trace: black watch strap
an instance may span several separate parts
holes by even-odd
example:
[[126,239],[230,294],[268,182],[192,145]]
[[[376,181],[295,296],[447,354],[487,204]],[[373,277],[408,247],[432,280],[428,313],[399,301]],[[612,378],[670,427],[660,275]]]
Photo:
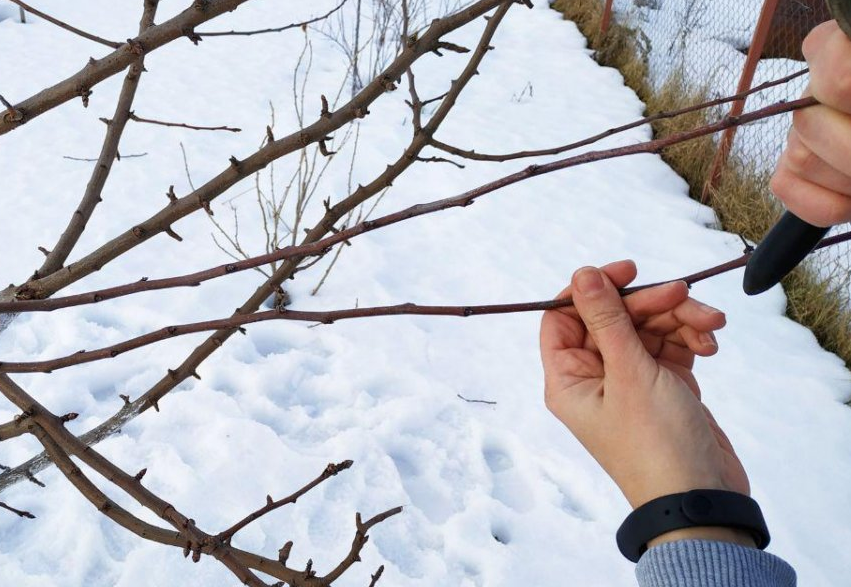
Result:
[[617,532],[617,543],[622,555],[636,563],[647,549],[646,544],[653,539],[667,532],[679,529],[704,526],[715,526],[732,527],[746,531],[752,534],[758,548],[763,549],[769,544],[770,536],[763,515],[756,501],[741,493],[719,490],[700,489],[657,498],[639,507],[628,516]]

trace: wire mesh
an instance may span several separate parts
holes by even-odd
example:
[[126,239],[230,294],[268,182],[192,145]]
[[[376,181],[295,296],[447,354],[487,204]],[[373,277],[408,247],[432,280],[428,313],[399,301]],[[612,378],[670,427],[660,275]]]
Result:
[[[614,0],[614,20],[635,29],[647,63],[650,86],[658,91],[675,76],[689,94],[712,99],[735,94],[740,80],[765,0]],[[831,18],[825,0],[778,0],[768,31],[768,35],[750,87],[791,75],[806,68],[801,46],[806,35],[816,26]],[[791,113],[763,120],[738,128],[727,165],[743,165],[758,174],[771,174],[783,149],[792,120]],[[825,277],[829,277],[833,287],[847,292],[851,274],[851,248],[844,244],[814,255],[812,265]],[[808,83],[808,76],[804,75],[782,85],[761,91],[748,97],[746,109],[750,110],[800,97]],[[730,111],[729,105],[719,108],[715,115],[720,116]],[[848,224],[834,230],[848,230]]]

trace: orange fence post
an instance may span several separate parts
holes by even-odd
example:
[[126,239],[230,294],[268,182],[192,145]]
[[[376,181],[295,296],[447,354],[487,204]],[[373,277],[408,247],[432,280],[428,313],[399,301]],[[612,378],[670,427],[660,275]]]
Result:
[[605,35],[607,32],[610,25],[613,8],[613,0],[606,0],[604,10],[601,21],[600,30],[601,35]]
[[[780,0],[765,0],[756,27],[738,86],[737,94],[751,89],[756,68],[761,57],[770,31],[772,21]],[[701,203],[707,204],[711,192],[717,185],[722,171],[727,162],[730,153],[737,128],[733,126],[724,131],[719,144],[709,177],[705,183],[701,196]],[[733,103],[729,116],[740,116],[744,111],[746,99],[742,99]]]

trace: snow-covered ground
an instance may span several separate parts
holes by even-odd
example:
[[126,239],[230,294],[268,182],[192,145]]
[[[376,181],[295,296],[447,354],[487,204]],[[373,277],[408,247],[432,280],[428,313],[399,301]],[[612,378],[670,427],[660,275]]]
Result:
[[[379,563],[388,566],[380,584],[405,586],[632,585],[632,566],[617,553],[613,534],[629,509],[623,497],[578,443],[544,408],[537,345],[538,315],[470,318],[394,317],[308,328],[304,323],[270,323],[248,327],[248,337],[234,337],[193,379],[98,448],[128,471],[149,468],[144,482],[210,531],[224,528],[272,495],[281,497],[316,476],[327,462],[354,459],[355,466],[287,508],[238,533],[234,544],[273,556],[287,539],[295,542],[292,559],[326,572],[349,548],[356,510],[368,515],[402,504],[406,511],[374,529],[361,562],[338,583],[364,586]],[[465,208],[411,221],[354,240],[317,296],[310,296],[323,266],[290,281],[294,309],[323,309],[405,302],[466,304],[547,299],[581,266],[633,257],[642,283],[682,275],[740,255],[739,237],[714,230],[712,212],[687,197],[685,183],[656,156],[647,155],[574,169],[514,185]],[[742,457],[774,538],[770,550],[796,566],[802,586],[840,585],[851,568],[851,410],[851,376],[839,359],[819,348],[811,332],[783,317],[784,298],[779,288],[753,299],[743,296],[740,271],[698,284],[693,295],[728,312],[719,354],[695,367],[706,400]],[[139,125],[127,127],[121,152],[149,154],[118,163],[79,251],[84,252],[162,207],[169,183],[182,195],[188,191],[179,144],[183,141],[196,185],[224,168],[230,155],[244,156],[259,145],[274,102],[278,136],[296,129],[290,86],[304,36],[296,30],[285,35],[205,40],[198,48],[183,40],[150,55],[135,106],[138,115],[243,128],[243,133],[213,135]],[[485,153],[559,145],[640,117],[643,107],[616,71],[596,66],[576,28],[540,2],[533,11],[514,6],[493,42],[495,46],[438,137]],[[41,473],[46,489],[19,483],[1,499],[38,515],[34,521],[0,513],[0,585],[20,587],[162,587],[236,584],[212,558],[193,566],[179,551],[142,541],[98,514],[54,469]],[[120,78],[96,86],[88,111],[71,102],[0,138],[2,277],[18,283],[41,261],[37,245],[50,247],[81,195],[92,165],[61,157],[96,157],[103,130],[98,116],[111,116]],[[259,284],[259,274],[246,272],[193,289],[137,295],[108,303],[19,318],[0,337],[2,359],[43,359],[114,342],[170,324],[228,315]],[[203,339],[194,335],[130,353],[112,360],[41,375],[14,377],[54,411],[82,414],[69,428],[80,433],[115,412],[124,393],[136,397]],[[13,102],[74,71],[102,49],[34,18],[24,27],[11,18],[0,22],[0,78],[3,95]],[[175,224],[183,243],[159,236],[68,292],[205,268],[227,259],[211,242],[209,221],[199,215]],[[419,165],[394,184],[377,213],[461,192],[525,165],[515,164]],[[366,182],[399,154],[410,134],[403,90],[383,97],[363,122],[353,182]],[[42,1],[40,7],[104,36],[121,39],[134,35],[140,3]],[[334,2],[253,1],[208,29],[255,28],[287,22],[329,8]],[[320,93],[334,94],[346,69],[342,56],[329,40],[312,32],[313,64],[306,94],[307,117],[318,114]],[[422,97],[441,94],[463,65],[464,56],[428,57],[415,67]],[[237,198],[246,244],[256,253],[262,244],[249,193]],[[318,197],[346,195],[348,165],[344,157],[327,172]],[[36,442],[22,438],[0,444],[0,463],[11,466],[32,455]],[[650,138],[647,127],[610,139],[605,145],[631,144]],[[228,219],[226,201],[251,188],[248,180],[214,203],[218,217]],[[474,44],[483,22],[449,38],[452,42]],[[158,21],[179,11],[186,2],[163,0]],[[102,482],[112,496],[147,519],[154,519]],[[0,422],[15,416],[9,404],[0,404]],[[493,405],[467,403],[457,396],[498,402]],[[318,201],[307,222],[321,213]]]

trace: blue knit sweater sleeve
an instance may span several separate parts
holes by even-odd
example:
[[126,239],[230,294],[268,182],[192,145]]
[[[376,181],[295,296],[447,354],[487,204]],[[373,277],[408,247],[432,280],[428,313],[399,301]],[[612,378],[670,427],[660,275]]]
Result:
[[756,549],[725,542],[694,540],[683,540],[663,544],[648,550],[640,559],[636,568],[639,587],[796,587],[796,577],[794,569],[783,560],[771,554]]

